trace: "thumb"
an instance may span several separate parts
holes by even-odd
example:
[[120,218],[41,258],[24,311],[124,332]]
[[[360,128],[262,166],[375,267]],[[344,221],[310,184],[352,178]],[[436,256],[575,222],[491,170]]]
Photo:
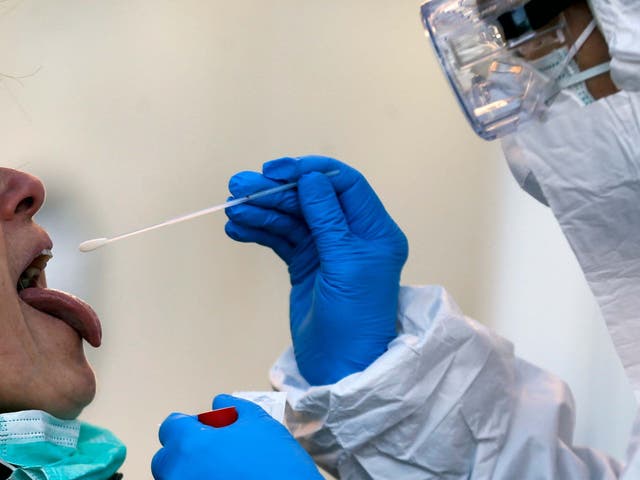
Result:
[[300,177],[298,184],[298,192],[301,210],[316,243],[320,256],[325,257],[333,251],[337,242],[341,240],[350,233],[350,230],[340,203],[330,179],[324,174],[313,172]]
[[249,401],[225,394],[221,394],[214,398],[212,406],[214,410],[231,407],[235,407],[238,413],[238,418],[243,420],[256,418],[267,414],[262,408],[253,402]]

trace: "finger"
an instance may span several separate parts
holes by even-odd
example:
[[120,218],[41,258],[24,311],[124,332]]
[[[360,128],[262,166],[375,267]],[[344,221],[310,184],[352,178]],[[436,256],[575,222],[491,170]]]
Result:
[[305,156],[298,158],[285,158],[266,162],[263,166],[263,172],[264,176],[274,180],[290,182],[297,181],[302,175],[313,172],[327,173],[338,169],[339,173],[331,178],[336,190],[339,194],[353,186],[362,176],[358,171],[344,163],[329,157],[319,156]]
[[256,229],[262,230],[285,239],[294,247],[299,243],[307,238],[309,233],[303,219],[298,219],[289,215],[279,211],[246,204],[242,204],[225,210],[227,217],[236,224]]
[[170,477],[170,470],[171,470],[169,458],[169,454],[168,449],[162,448],[155,454],[152,460],[151,465],[151,469],[154,480],[168,480]]
[[254,243],[271,248],[285,263],[289,264],[293,256],[295,248],[286,239],[260,229],[248,227],[229,221],[225,226],[225,231],[230,238],[237,241],[245,243]]
[[[246,171],[235,174],[229,181],[229,190],[234,199],[239,198],[264,190],[280,186],[284,182],[271,180],[256,172]],[[248,203],[268,208],[273,208],[289,214],[301,216],[300,209],[295,191],[292,189],[267,195],[253,199]]]
[[173,413],[167,417],[161,425],[159,431],[159,438],[161,445],[165,446],[174,439],[179,439],[195,430],[203,429],[203,425],[197,420],[197,417],[178,413]]
[[346,219],[351,231],[362,238],[374,238],[388,234],[395,224],[386,211],[382,203],[375,192],[361,173],[345,164],[329,157],[315,156],[306,156],[297,160],[289,158],[268,162],[263,166],[264,176],[284,181],[294,181],[304,174],[311,172],[325,172],[338,170],[339,174],[329,178],[339,198]]
[[212,405],[213,410],[218,409],[231,407],[235,407],[238,413],[238,421],[250,421],[259,418],[267,417],[271,418],[263,408],[253,402],[225,394],[215,396]]
[[336,246],[343,242],[350,233],[349,228],[342,208],[329,178],[322,174],[313,172],[305,175],[299,179],[299,195],[302,211],[316,244],[320,257],[325,258],[335,251]]

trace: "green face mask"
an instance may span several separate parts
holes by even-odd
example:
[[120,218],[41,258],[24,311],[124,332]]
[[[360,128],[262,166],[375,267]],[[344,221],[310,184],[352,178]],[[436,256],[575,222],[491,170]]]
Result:
[[89,480],[107,480],[115,474],[125,460],[126,448],[111,432],[76,420],[67,421],[58,419],[42,411],[24,411],[0,415],[0,460],[15,468],[9,480],[72,480],[76,479]]

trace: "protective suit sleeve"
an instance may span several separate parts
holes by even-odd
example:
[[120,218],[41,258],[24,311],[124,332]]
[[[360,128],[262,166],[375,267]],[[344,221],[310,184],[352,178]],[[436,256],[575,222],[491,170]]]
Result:
[[383,355],[366,370],[351,375],[332,385],[310,387],[298,371],[292,350],[285,352],[271,370],[271,380],[275,388],[288,392],[290,407],[286,420],[294,435],[326,470],[342,479],[384,479],[423,480],[427,478],[450,479],[531,479],[535,478],[618,479],[621,469],[617,462],[588,449],[573,448],[574,405],[569,390],[560,380],[515,357],[511,344],[462,314],[447,293],[441,287],[402,287],[399,298],[398,335]]

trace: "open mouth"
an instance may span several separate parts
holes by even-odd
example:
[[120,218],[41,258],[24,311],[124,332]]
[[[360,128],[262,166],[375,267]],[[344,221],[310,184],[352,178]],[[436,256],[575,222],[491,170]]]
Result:
[[16,287],[18,295],[23,302],[42,313],[62,321],[71,327],[84,339],[94,347],[100,346],[102,335],[100,320],[95,312],[87,303],[68,293],[47,288],[44,272],[47,264],[53,257],[51,249],[43,249],[24,270],[17,281]]
[[18,292],[30,288],[43,287],[41,280],[42,273],[45,269],[48,262],[53,256],[51,250],[47,249],[43,249],[40,253],[23,272],[20,277],[16,286]]

